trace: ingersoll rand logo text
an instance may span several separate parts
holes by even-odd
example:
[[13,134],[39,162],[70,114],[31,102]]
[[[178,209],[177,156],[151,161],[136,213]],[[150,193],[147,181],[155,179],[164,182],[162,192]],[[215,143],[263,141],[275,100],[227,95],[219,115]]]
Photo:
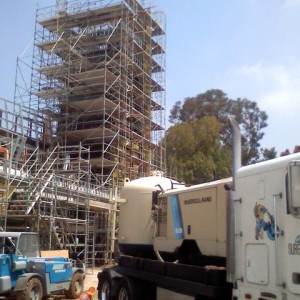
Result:
[[184,203],[185,205],[194,204],[201,203],[210,202],[212,201],[212,197],[210,196],[206,197],[196,198],[185,200]]

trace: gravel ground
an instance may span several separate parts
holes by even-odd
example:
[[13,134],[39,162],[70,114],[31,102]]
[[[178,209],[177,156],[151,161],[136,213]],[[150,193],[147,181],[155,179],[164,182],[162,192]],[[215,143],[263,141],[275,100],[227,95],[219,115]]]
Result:
[[94,295],[95,300],[98,300],[98,292],[97,290],[98,280],[97,276],[100,271],[102,271],[102,268],[95,268],[91,269],[87,269],[86,272],[86,276],[85,280],[84,289],[85,290],[89,289],[90,287],[94,287],[96,291],[95,296]]

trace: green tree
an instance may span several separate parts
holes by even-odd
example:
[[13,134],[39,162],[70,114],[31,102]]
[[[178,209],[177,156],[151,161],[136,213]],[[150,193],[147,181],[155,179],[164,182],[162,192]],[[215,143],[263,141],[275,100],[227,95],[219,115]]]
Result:
[[260,160],[264,161],[276,158],[277,154],[276,149],[275,151],[275,147],[273,147],[269,149],[267,148],[265,148],[260,150],[262,154],[262,159]]
[[205,117],[209,116],[213,116],[221,123],[220,136],[220,140],[223,145],[231,145],[231,133],[229,128],[228,119],[230,117],[234,117],[240,127],[242,134],[242,164],[245,165],[259,161],[261,153],[259,152],[260,142],[264,135],[262,131],[267,125],[267,116],[266,112],[262,111],[258,108],[257,103],[244,98],[239,98],[235,100],[228,98],[226,94],[222,91],[217,89],[213,89],[197,95],[196,97],[189,97],[184,100],[183,104],[179,101],[175,103],[170,113],[169,121],[174,124],[181,123],[189,123],[194,120],[200,120]]
[[194,184],[213,180],[230,176],[231,172],[231,153],[227,146],[222,144],[220,140],[220,123],[214,116],[210,116],[184,123],[178,123],[170,127],[166,133],[167,164],[168,176],[175,177],[180,181],[183,181],[188,184]]

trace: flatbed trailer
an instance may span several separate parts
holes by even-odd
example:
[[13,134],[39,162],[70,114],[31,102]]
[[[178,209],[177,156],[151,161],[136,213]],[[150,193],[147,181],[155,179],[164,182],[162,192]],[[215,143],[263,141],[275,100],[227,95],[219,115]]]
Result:
[[224,300],[231,299],[231,294],[232,286],[226,282],[226,271],[224,267],[208,266],[197,266],[181,264],[174,262],[166,262],[123,255],[119,258],[118,265],[113,267],[104,269],[104,271],[98,275],[99,283],[98,289],[99,291],[98,299],[108,299],[103,297],[104,291],[109,286],[110,290],[109,299],[114,299],[119,296],[122,289],[128,293],[128,299],[134,300],[139,299],[157,299],[157,288],[161,288],[181,294],[193,297],[193,299],[222,299]]

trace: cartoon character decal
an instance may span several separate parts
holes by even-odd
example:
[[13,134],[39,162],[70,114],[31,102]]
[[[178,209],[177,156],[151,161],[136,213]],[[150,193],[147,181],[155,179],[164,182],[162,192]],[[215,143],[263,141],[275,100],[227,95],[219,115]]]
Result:
[[[267,236],[270,240],[275,240],[275,233],[276,235],[274,217],[269,213],[268,209],[264,206],[256,203],[255,207],[254,208],[254,213],[256,218],[256,222],[255,235],[256,240],[263,239],[264,239],[264,233],[266,230]],[[277,233],[278,231],[279,227],[277,225]]]

